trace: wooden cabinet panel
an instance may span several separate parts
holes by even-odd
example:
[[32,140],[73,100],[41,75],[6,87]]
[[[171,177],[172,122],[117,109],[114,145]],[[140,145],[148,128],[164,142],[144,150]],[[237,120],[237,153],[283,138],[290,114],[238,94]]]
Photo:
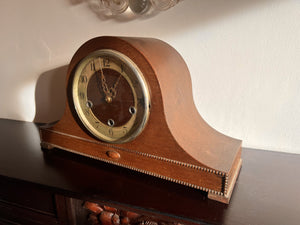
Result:
[[0,224],[26,224],[31,225],[40,224],[44,225],[49,224],[58,224],[57,219],[55,205],[54,194],[48,190],[29,183],[14,180],[5,178],[0,176],[0,216],[1,220]]
[[0,201],[10,202],[16,205],[21,205],[25,208],[40,211],[50,215],[55,216],[55,204],[54,193],[46,189],[35,186],[37,185],[29,184],[24,182],[6,179],[0,179]]
[[38,225],[47,225],[58,224],[58,222],[56,218],[50,214],[44,213],[40,211],[27,208],[21,205],[13,204],[14,203],[0,201],[0,218],[4,219],[3,220],[3,223],[11,224]]

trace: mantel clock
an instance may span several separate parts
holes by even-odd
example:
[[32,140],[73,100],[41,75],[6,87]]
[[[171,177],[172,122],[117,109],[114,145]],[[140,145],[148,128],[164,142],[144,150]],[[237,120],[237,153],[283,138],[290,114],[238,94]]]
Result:
[[41,141],[42,147],[47,149],[58,148],[163,179],[207,192],[209,198],[229,204],[232,191],[241,166],[241,141],[224,135],[211,128],[199,115],[193,101],[191,79],[188,69],[183,59],[176,50],[164,42],[156,39],[148,38],[113,37],[98,37],[88,41],[81,46],[74,55],[69,65],[67,76],[67,99],[65,112],[63,118],[52,127],[40,127]]

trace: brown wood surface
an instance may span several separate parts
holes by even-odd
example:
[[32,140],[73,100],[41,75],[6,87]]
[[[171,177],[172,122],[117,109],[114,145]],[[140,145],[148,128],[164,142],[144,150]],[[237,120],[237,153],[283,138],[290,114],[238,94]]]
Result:
[[[170,217],[185,224],[195,223],[202,224],[235,225],[252,225],[265,224],[280,225],[284,224],[293,225],[298,225],[300,220],[299,204],[300,200],[300,181],[299,177],[300,165],[300,155],[250,149],[242,149],[243,165],[229,205],[222,204],[208,199],[203,192],[118,167],[59,150],[41,152],[38,128],[32,123],[0,119],[0,178],[1,182],[8,181],[15,184],[15,189],[22,193],[22,185],[36,187],[70,197],[86,200],[103,202],[107,205],[116,206],[143,214],[154,215],[160,218]],[[39,197],[32,194],[32,201],[37,202]],[[45,207],[46,211],[52,211],[52,207]],[[36,203],[30,203],[31,207],[36,207]]]
[[[188,69],[184,61],[177,51],[166,43],[156,39],[145,38],[99,37],[91,40],[82,45],[73,57],[70,63],[67,76],[68,84],[67,88],[69,100],[66,105],[65,114],[61,120],[51,128],[41,130],[42,142],[70,151],[102,160],[141,172],[169,180],[206,191],[213,195],[225,195],[224,202],[228,203],[231,191],[228,187],[233,187],[235,181],[234,177],[239,171],[241,148],[241,141],[224,135],[211,128],[200,116],[193,102],[191,79]],[[87,131],[81,124],[74,111],[70,89],[74,72],[79,62],[88,54],[99,49],[111,49],[116,50],[126,55],[134,61],[144,75],[150,89],[151,97],[151,110],[148,122],[143,132],[135,139],[129,143],[107,145],[89,135]],[[118,159],[113,160],[105,153],[112,148],[122,156]]]

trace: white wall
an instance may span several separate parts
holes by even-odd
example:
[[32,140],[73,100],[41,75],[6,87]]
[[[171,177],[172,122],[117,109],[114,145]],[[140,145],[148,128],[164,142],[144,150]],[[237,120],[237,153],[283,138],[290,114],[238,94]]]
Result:
[[156,37],[173,45],[182,55],[189,66],[192,77],[195,102],[200,113],[208,123],[218,130],[226,134],[244,140],[244,146],[265,149],[300,153],[300,15],[300,0],[185,0],[172,9],[149,18],[139,18],[123,20],[113,19],[104,19],[98,16],[89,8],[87,3],[80,0],[0,0],[0,25],[1,29],[0,44],[0,117],[28,121],[46,121],[58,119],[62,113],[64,100],[60,95],[64,85],[64,77],[67,65],[73,54],[81,44],[92,37],[104,35],[141,36]]

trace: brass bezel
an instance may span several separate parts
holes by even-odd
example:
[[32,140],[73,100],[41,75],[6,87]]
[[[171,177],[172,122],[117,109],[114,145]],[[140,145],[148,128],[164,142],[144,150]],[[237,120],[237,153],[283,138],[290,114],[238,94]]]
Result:
[[[136,64],[127,56],[115,50],[109,49],[102,49],[93,52],[88,55],[80,61],[75,70],[73,79],[72,84],[72,97],[75,109],[78,116],[80,120],[87,130],[96,138],[103,141],[110,143],[125,143],[131,141],[137,137],[144,129],[148,120],[150,112],[150,95],[148,86],[143,74]],[[143,107],[143,112],[137,111],[136,113],[129,121],[131,128],[125,135],[119,138],[113,138],[106,135],[103,133],[107,133],[108,129],[118,129],[118,127],[111,128],[111,127],[101,122],[101,129],[97,129],[92,125],[90,121],[85,114],[81,106],[78,94],[78,88],[79,80],[83,70],[93,58],[108,56],[117,58],[129,67],[132,73],[128,74],[122,74],[129,84],[132,90],[134,97],[135,107],[137,107],[137,87],[132,83],[135,79],[140,87],[141,93],[144,102]]]

